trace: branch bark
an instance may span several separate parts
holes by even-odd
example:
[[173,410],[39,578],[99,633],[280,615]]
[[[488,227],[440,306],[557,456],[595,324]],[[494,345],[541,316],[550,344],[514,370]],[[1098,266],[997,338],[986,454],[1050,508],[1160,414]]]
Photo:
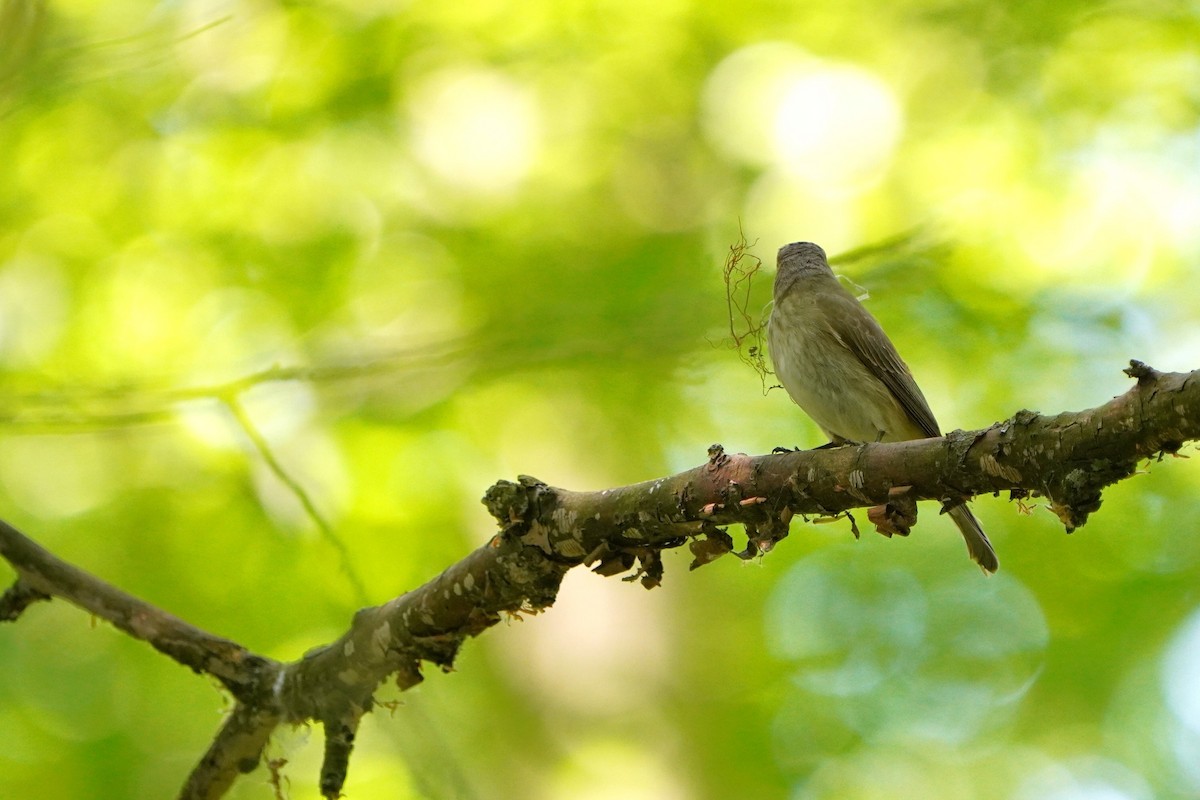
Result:
[[553,604],[563,574],[582,563],[605,575],[626,573],[651,588],[662,580],[661,550],[690,543],[694,569],[734,549],[724,525],[744,524],[748,541],[743,558],[767,551],[787,534],[794,515],[830,515],[858,507],[883,506],[885,511],[871,516],[883,533],[902,532],[915,520],[915,501],[933,499],[952,505],[980,493],[1046,496],[1069,533],[1100,507],[1102,489],[1131,475],[1142,459],[1176,453],[1185,442],[1200,439],[1200,372],[1162,374],[1136,361],[1125,371],[1138,382],[1128,392],[1097,408],[1048,417],[1025,410],[980,431],[955,431],[941,438],[754,456],[730,455],[714,444],[705,464],[683,473],[624,487],[592,492],[560,490],[528,476],[492,485],[483,500],[502,532],[431,581],[384,604],[359,610],[343,637],[286,664],[255,654],[241,645],[203,631],[57,558],[10,526],[0,521],[0,554],[17,570],[17,580],[0,599],[0,621],[15,620],[34,603],[57,596],[81,607],[198,672],[214,675],[237,699],[236,706],[183,787],[180,797],[209,800],[223,796],[239,775],[255,768],[270,735],[280,723],[321,722],[327,735],[320,785],[324,797],[340,797],[360,719],[372,709],[377,688],[391,678],[404,690],[419,682],[424,661],[449,670],[462,643],[498,622],[503,614],[536,613]]

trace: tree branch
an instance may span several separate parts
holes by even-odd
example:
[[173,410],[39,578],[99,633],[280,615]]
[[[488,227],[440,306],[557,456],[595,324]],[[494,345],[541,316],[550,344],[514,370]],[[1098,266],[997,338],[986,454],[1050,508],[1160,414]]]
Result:
[[[215,676],[238,700],[256,702],[256,687],[260,685],[263,673],[271,673],[278,666],[269,660],[252,654],[240,645],[202,630],[149,604],[58,558],[0,519],[0,553],[17,571],[17,580],[4,597],[34,594],[42,598],[59,597],[109,622],[134,638],[145,641],[156,649],[195,671]],[[8,604],[9,615],[0,618],[9,621],[15,620],[29,603]]]
[[273,709],[239,703],[225,720],[206,753],[192,771],[179,795],[180,800],[217,800],[228,792],[239,775],[253,771],[257,766],[264,748],[279,722],[279,718]]
[[[427,584],[382,605],[359,610],[343,637],[284,665],[186,623],[61,560],[0,521],[0,553],[17,571],[17,581],[0,599],[0,620],[16,619],[33,602],[58,596],[108,621],[185,665],[218,678],[239,702],[184,786],[180,797],[209,800],[223,796],[239,774],[253,769],[277,724],[317,721],[326,729],[325,759],[320,780],[324,797],[340,796],[360,719],[373,708],[375,690],[393,675],[402,691],[420,682],[422,661],[449,670],[462,643],[498,622],[504,613],[539,612],[553,603],[564,573],[582,563],[607,576],[636,569],[630,577],[652,588],[662,579],[661,550],[690,542],[696,568],[733,549],[732,539],[721,526],[744,524],[748,540],[744,558],[766,551],[786,535],[794,514],[833,514],[864,506],[884,506],[909,523],[915,519],[915,500],[933,499],[952,504],[981,493],[1046,496],[1069,533],[1100,507],[1102,489],[1133,474],[1140,460],[1177,452],[1183,443],[1200,438],[1200,372],[1161,374],[1136,361],[1126,372],[1138,382],[1130,391],[1097,408],[1049,417],[1026,411],[980,431],[955,431],[941,438],[757,456],[729,455],[714,444],[707,463],[686,472],[630,486],[591,492],[571,492],[522,475],[517,482],[499,481],[488,489],[483,501],[502,532]],[[881,532],[893,532],[891,513],[884,513]]]

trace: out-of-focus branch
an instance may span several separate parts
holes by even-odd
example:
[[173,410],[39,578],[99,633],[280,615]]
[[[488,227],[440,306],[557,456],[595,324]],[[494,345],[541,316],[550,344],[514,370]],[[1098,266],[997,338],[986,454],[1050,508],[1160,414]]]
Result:
[[186,404],[207,400],[226,402],[260,386],[278,383],[301,382],[317,385],[371,380],[385,381],[390,389],[395,375],[405,372],[436,369],[459,358],[464,346],[460,340],[440,343],[383,353],[373,358],[337,363],[309,365],[273,366],[230,381],[177,388],[146,386],[103,387],[88,389],[73,386],[60,392],[39,389],[36,393],[7,392],[0,402],[0,423],[25,433],[59,433],[164,424],[177,421],[180,408]]
[[488,542],[423,586],[379,606],[360,609],[343,637],[284,665],[194,627],[58,559],[8,525],[0,522],[0,554],[16,568],[17,581],[0,599],[0,619],[15,619],[35,601],[56,597],[68,600],[194,669],[217,677],[239,701],[186,783],[180,797],[209,800],[223,796],[239,774],[255,768],[268,738],[279,723],[321,722],[327,734],[320,784],[324,797],[341,796],[360,719],[372,709],[378,685],[394,676],[402,691],[420,682],[422,661],[449,670],[462,643],[498,622],[504,613],[537,613],[552,604],[564,573],[582,563],[607,576],[631,571],[647,588],[659,584],[663,573],[661,550],[689,543],[698,567],[733,549],[724,525],[742,523],[749,534],[745,557],[768,550],[785,535],[795,514],[832,514],[858,507],[883,505],[881,531],[895,532],[894,515],[915,521],[916,500],[931,499],[954,503],[973,495],[1009,491],[1016,496],[1045,495],[1069,533],[1099,507],[1102,489],[1133,474],[1141,459],[1175,453],[1186,442],[1200,438],[1200,372],[1161,374],[1137,361],[1126,371],[1138,385],[1100,407],[1049,417],[1024,410],[982,431],[956,431],[942,438],[756,456],[730,455],[714,445],[705,464],[689,471],[630,486],[591,492],[560,490],[528,477],[495,483],[483,499],[502,531]]

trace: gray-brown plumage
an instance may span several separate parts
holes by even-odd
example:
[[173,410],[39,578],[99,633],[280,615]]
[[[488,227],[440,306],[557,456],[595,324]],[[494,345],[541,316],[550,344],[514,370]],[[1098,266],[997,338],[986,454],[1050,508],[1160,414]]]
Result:
[[[785,245],[778,253],[778,268],[774,286],[774,305],[768,326],[768,346],[776,375],[789,395],[835,443],[900,441],[941,436],[940,429],[926,400],[907,367],[877,321],[834,277],[822,248],[808,241]],[[992,546],[968,507],[961,503],[947,512],[964,536],[971,558],[990,574],[999,566]]]

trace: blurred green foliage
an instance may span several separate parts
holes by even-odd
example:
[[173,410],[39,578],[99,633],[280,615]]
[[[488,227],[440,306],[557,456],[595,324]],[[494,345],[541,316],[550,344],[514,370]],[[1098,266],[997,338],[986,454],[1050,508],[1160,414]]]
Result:
[[[869,304],[908,359],[945,428],[984,426],[1025,406],[1047,412],[1091,407],[1124,390],[1127,358],[1170,370],[1200,368],[1200,112],[1197,8],[1179,3],[902,3],[473,2],[173,3],[0,1],[0,513],[59,554],[198,625],[284,659],[337,636],[357,607],[412,589],[487,539],[493,527],[477,500],[492,481],[527,472],[562,488],[593,489],[651,478],[701,463],[710,442],[749,452],[820,443],[818,430],[779,392],[768,392],[728,348],[721,265],[741,229],[767,265],[784,242],[815,239],[834,255],[917,232],[834,265],[871,293]],[[551,612],[495,629],[463,651],[455,675],[431,679],[365,722],[347,789],[352,798],[434,797],[1144,798],[1200,794],[1199,472],[1191,461],[1167,461],[1112,490],[1088,527],[1067,538],[1047,511],[983,497],[974,504],[1001,555],[1002,573],[984,581],[931,507],[910,540],[852,539],[846,525],[804,526],[758,566],[724,560],[688,575],[686,554],[671,554],[661,591],[573,573]],[[213,686],[62,603],[37,606],[0,634],[0,797],[171,797],[217,727],[224,702]],[[295,798],[315,797],[319,733],[300,730],[273,743]],[[232,398],[330,526],[324,535],[229,411]],[[239,782],[235,798],[272,797],[262,769]],[[769,300],[769,275],[753,289],[753,310]]]

